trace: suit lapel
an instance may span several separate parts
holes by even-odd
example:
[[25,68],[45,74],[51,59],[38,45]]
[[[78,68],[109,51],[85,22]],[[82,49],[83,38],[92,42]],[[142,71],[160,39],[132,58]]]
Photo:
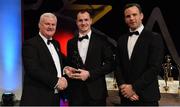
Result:
[[[45,58],[49,61],[46,62],[49,62],[50,60],[51,65],[52,63],[55,69],[56,67],[51,54],[48,48],[41,37],[39,36],[38,35],[38,40],[42,50],[44,54],[46,54],[47,57]],[[59,57],[60,63],[61,64],[62,64],[60,58],[59,49],[58,51],[56,46],[55,47],[56,52],[57,51],[59,52],[57,52]],[[62,66],[61,65],[61,67],[62,67]],[[62,68],[61,69],[62,71]]]
[[96,44],[97,45],[95,37],[95,34],[94,36],[92,31],[91,38],[90,39],[88,48],[85,62],[85,64],[86,66],[89,60],[89,58],[90,58],[94,57],[92,55],[94,54],[92,53],[96,51],[93,50],[93,44]]
[[[81,57],[79,53],[78,46],[78,38],[75,38],[75,41],[73,43],[74,48],[72,49],[73,53],[73,55],[75,55],[75,57],[73,58],[76,58],[72,60],[75,60],[76,66],[78,63],[79,66],[84,67],[84,65]],[[76,53],[73,52],[76,51]],[[78,66],[77,67],[78,69]]]
[[131,60],[133,60],[137,53],[139,49],[141,44],[142,44],[144,36],[144,29],[141,34],[140,33],[139,37],[136,42],[131,56]]
[[54,64],[53,59],[50,52],[49,52],[48,48],[41,37],[38,35],[38,40],[40,45],[39,46],[41,47],[42,51],[45,51],[42,53],[46,54],[47,58],[47,60],[48,60],[52,63]]

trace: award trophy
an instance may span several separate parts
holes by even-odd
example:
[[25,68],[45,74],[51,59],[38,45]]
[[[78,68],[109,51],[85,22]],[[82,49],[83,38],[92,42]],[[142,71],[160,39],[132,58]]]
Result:
[[166,68],[164,68],[164,74],[165,86],[163,88],[166,90],[164,91],[168,91],[169,90],[169,86],[167,85],[168,77],[168,72]]
[[169,86],[167,85],[167,81],[173,81],[173,79],[171,71],[172,65],[170,61],[171,61],[171,59],[169,55],[165,56],[166,61],[163,65],[162,63],[162,66],[164,70],[164,74],[165,86],[164,87],[165,91],[168,91],[169,90]]
[[166,57],[166,66],[169,73],[168,81],[172,81],[171,82],[175,79],[173,79],[171,70],[172,66],[171,62],[171,58],[168,54]]
[[78,52],[78,51],[75,50],[74,52],[73,59],[73,63],[75,64],[75,68],[78,69],[74,72],[76,73],[80,73],[81,72],[77,70],[79,69],[83,69],[84,67],[84,65],[80,56]]

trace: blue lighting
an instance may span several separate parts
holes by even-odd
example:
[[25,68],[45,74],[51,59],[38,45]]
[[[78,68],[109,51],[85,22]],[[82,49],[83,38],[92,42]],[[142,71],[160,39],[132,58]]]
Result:
[[0,0],[1,19],[0,21],[1,25],[0,38],[0,85],[0,91],[5,92],[14,92],[18,90],[22,87],[22,73],[21,54],[21,48],[22,42],[21,37],[22,39],[21,22],[21,0]]

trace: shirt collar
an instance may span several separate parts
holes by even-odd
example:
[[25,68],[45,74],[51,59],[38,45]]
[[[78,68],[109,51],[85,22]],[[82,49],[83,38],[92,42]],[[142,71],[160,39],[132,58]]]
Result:
[[[91,30],[85,35],[88,35],[89,39],[91,36],[92,30],[91,32]],[[79,33],[79,37],[85,36],[83,34]]]
[[[40,31],[39,33],[40,37],[41,37],[46,44],[47,44],[47,40],[48,40],[44,35],[43,37],[43,35]],[[52,40],[52,38],[48,39],[50,40]]]
[[[138,31],[139,33],[140,35],[143,29],[144,29],[144,25],[142,23],[138,28],[133,31]],[[133,32],[131,31],[133,30],[129,29],[130,32]]]

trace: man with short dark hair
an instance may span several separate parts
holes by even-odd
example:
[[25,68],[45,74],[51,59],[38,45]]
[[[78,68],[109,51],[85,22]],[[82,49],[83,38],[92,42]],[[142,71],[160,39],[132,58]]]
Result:
[[121,105],[126,106],[143,106],[141,105],[146,106],[146,105],[151,106],[157,106],[158,104],[158,100],[160,99],[160,95],[158,81],[157,77],[160,70],[162,61],[163,61],[164,53],[163,47],[164,47],[162,38],[159,34],[152,32],[148,30],[143,26],[142,21],[144,16],[141,9],[140,5],[135,3],[130,3],[125,6],[124,10],[124,14],[125,22],[129,28],[129,32],[128,33],[121,36],[118,41],[116,59],[117,65],[117,69],[115,73],[116,78],[117,82],[120,92],[121,101]]
[[65,72],[68,76],[70,78],[69,85],[69,104],[74,106],[78,106],[99,105],[103,106],[106,105],[107,90],[105,78],[105,75],[111,72],[112,70],[113,54],[110,43],[107,41],[106,37],[103,36],[94,32],[91,28],[92,23],[92,19],[89,12],[85,10],[83,10],[78,12],[76,22],[78,28],[78,32],[79,33],[75,34],[74,38],[68,41],[67,52],[67,57],[69,64],[69,66],[73,66],[71,67],[65,67]]

